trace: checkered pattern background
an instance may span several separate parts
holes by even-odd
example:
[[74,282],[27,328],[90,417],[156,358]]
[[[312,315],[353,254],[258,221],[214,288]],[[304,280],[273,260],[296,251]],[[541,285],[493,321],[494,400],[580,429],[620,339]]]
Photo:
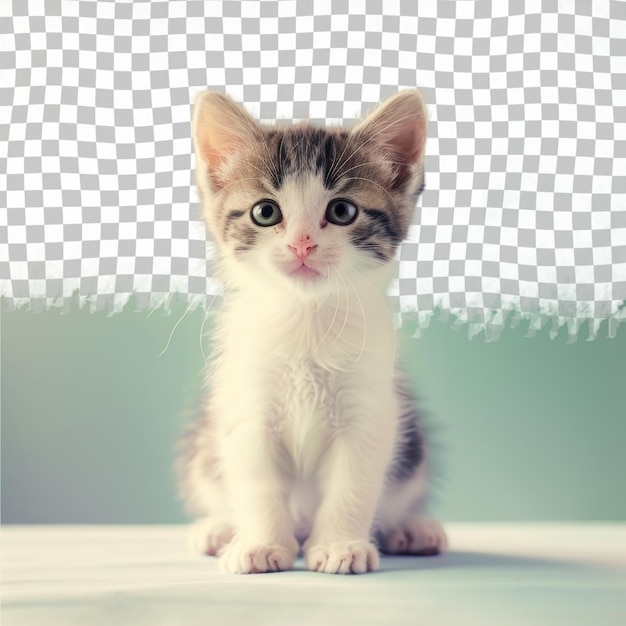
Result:
[[134,292],[139,308],[156,307],[177,291],[193,305],[206,302],[221,289],[212,277],[211,246],[206,244],[192,180],[193,161],[190,136],[191,101],[206,86],[226,91],[264,121],[286,118],[348,123],[399,89],[421,85],[431,112],[426,162],[426,185],[409,238],[399,252],[399,277],[391,290],[403,314],[426,326],[434,308],[453,314],[472,331],[498,332],[509,315],[531,317],[531,328],[538,328],[549,318],[572,333],[587,319],[592,337],[607,318],[611,335],[626,312],[626,2],[605,0],[504,2],[499,0],[419,2],[395,0],[209,1],[0,1],[0,281],[10,306],[67,306],[75,296],[99,309],[120,310]]

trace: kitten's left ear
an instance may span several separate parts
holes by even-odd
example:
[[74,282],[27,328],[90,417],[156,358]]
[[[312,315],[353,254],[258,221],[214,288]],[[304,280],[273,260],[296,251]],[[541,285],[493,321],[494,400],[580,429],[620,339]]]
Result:
[[223,169],[232,156],[260,137],[262,131],[256,121],[244,109],[225,94],[215,91],[203,91],[195,98],[192,125],[192,132],[197,162],[197,182],[201,189],[207,187],[216,193],[224,186]]
[[411,190],[421,184],[422,170],[422,166],[426,136],[427,116],[426,107],[418,90],[405,90],[391,97],[383,103],[353,129],[353,133],[364,143],[377,147],[395,163],[393,187],[400,187],[410,183]]

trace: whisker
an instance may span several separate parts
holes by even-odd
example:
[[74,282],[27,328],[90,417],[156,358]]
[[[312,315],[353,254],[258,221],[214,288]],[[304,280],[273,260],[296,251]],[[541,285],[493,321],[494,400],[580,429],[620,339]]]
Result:
[[361,310],[362,317],[363,321],[363,342],[356,360],[353,364],[352,368],[354,369],[360,360],[362,356],[365,349],[367,338],[367,320],[364,308],[358,292],[354,286],[348,275],[344,275],[350,285],[355,294],[358,303]]
[[174,334],[177,328],[187,315],[194,305],[194,304],[205,294],[201,293],[193,299],[181,317],[176,323],[172,329],[165,347],[160,354],[157,355],[157,358],[161,357],[168,349]]
[[[254,133],[244,125],[244,131],[251,140],[252,145],[256,148],[258,147],[258,140],[260,135],[261,143],[265,149],[265,152],[267,156],[267,163],[271,169],[271,175],[276,176],[277,172],[275,164],[275,159],[273,159],[270,153],[264,128],[260,126],[258,135]],[[259,160],[263,160],[257,148],[255,152]]]
[[326,292],[323,298],[318,304],[316,308],[314,309],[313,313],[317,313],[320,310],[327,300],[330,294],[330,272],[328,272],[327,277]]
[[[330,324],[326,332],[322,338],[319,342],[315,349],[315,353],[316,355],[334,325],[337,315],[339,307],[339,297],[337,300],[335,310]],[[338,283],[337,274],[335,273],[334,275],[337,287],[337,291],[339,291],[338,287]]]
[[147,320],[152,316],[155,311],[163,305],[165,301],[169,299],[167,307],[171,303],[171,299],[176,290],[179,285],[196,272],[202,265],[207,263],[208,259],[201,259],[191,270],[190,274],[182,277],[174,283],[170,290],[156,305],[149,313],[147,316]]
[[[217,297],[217,294],[214,294],[212,299],[209,305],[206,309],[204,315],[201,327],[200,328],[200,332],[199,339],[201,352],[204,360],[205,365],[208,361],[208,357],[204,351],[203,340],[204,331],[205,325],[209,315],[209,312],[213,305]],[[204,292],[202,295],[206,295]]]
[[[336,336],[332,343],[333,346],[336,343],[343,333],[345,329],[349,316],[349,312],[350,308],[349,303],[349,298],[346,294],[346,309],[343,322],[338,334]],[[341,271],[339,271],[338,275],[342,282],[344,286],[346,293],[347,291],[347,286]]]
[[[329,172],[329,179],[336,175],[338,171],[342,169],[344,165],[348,162],[351,157],[343,158],[347,150],[354,144],[355,138],[353,134],[349,133],[343,149],[341,153],[337,158],[333,160],[332,166]],[[352,154],[353,155],[357,153],[360,148],[359,146]]]
[[373,184],[382,189],[385,193],[390,199],[396,211],[399,212],[399,210],[395,201],[391,195],[383,186],[376,182],[368,178],[360,177],[349,177],[342,180],[360,180],[368,182]]
[[242,160],[242,164],[243,163],[253,168],[259,172],[262,176],[265,176],[267,174],[262,169],[255,165],[251,162],[247,160]]
[[359,152],[365,145],[371,141],[378,135],[382,133],[393,126],[397,124],[413,117],[412,115],[406,115],[388,124],[371,135],[366,139],[359,143],[358,147],[346,158],[344,160],[339,167],[342,167],[344,163],[348,162],[351,158]]
[[304,139],[304,135],[298,142],[294,144],[288,154],[288,157],[291,157],[292,154],[297,147],[301,144]]
[[231,186],[231,185],[250,180],[259,180],[255,177],[248,177],[244,178],[239,178],[236,180],[229,183],[223,187],[217,193],[221,193],[226,189]]
[[388,267],[388,266],[391,261],[382,261],[373,257],[368,256],[364,254],[356,254],[357,258],[366,262],[371,263],[378,265],[382,267]]
[[[352,270],[358,274],[371,286],[373,291],[383,304],[386,308],[388,304],[385,297],[375,285],[370,281],[368,277],[357,269],[353,267]],[[393,343],[392,366],[395,366],[396,361],[397,347],[397,336],[396,329],[393,322],[393,320],[390,316],[390,325]]]
[[328,173],[328,179],[331,180],[340,162],[348,147],[352,140],[352,135],[348,133],[348,136],[342,151],[338,157],[333,158],[331,166]]
[[[266,132],[262,129],[261,135],[262,137],[262,141],[268,160],[267,164],[271,169],[271,174],[272,178],[277,179],[278,177],[278,170],[276,164],[276,159],[271,156],[267,139]],[[281,140],[282,142],[283,135],[281,135]]]
[[283,148],[284,138],[285,137],[284,132],[281,132],[280,135],[278,146],[276,153],[277,154],[276,158],[272,160],[272,164],[274,175],[273,173],[274,178],[278,181],[278,163],[281,157]]
[[367,165],[380,164],[406,165],[404,163],[399,161],[387,160],[379,160],[377,161],[372,161],[368,162],[360,163],[346,170],[341,170],[343,171],[338,172],[338,176],[343,176],[353,170]]

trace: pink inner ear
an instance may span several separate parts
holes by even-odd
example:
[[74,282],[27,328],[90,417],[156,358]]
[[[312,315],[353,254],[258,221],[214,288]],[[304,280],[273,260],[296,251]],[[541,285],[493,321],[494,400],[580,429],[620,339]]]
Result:
[[399,129],[399,132],[396,137],[396,141],[397,151],[401,153],[402,160],[406,160],[407,164],[415,163],[420,157],[423,146],[423,132],[419,125],[419,121],[411,118],[410,122],[404,122]]
[[412,173],[411,166],[420,160],[424,144],[423,130],[420,126],[420,122],[417,118],[413,118],[399,124],[393,129],[393,133],[389,133],[386,138],[385,147],[391,155],[395,163],[394,167],[395,172],[394,187],[401,187],[409,181]]
[[202,155],[204,159],[207,163],[210,171],[215,171],[223,161],[224,159],[220,152],[213,148],[209,145],[205,145],[202,149]]
[[425,141],[426,125],[425,111],[422,99],[416,91],[409,90],[398,94],[382,105],[363,121],[359,128],[365,137],[370,136],[374,143],[379,146],[397,162],[398,182],[405,180],[410,171],[410,167],[421,160]]
[[208,115],[203,116],[199,121],[197,130],[200,148],[203,157],[209,165],[211,169],[217,168],[230,154],[238,149],[237,144],[242,142],[236,141],[236,136],[234,132],[230,132],[226,129],[221,127],[220,120],[213,119],[213,120],[208,119],[211,112],[207,111]]
[[202,156],[207,165],[207,171],[213,187],[216,191],[224,185],[219,175],[219,171],[227,156],[223,149],[221,151],[219,144],[215,142],[215,138],[211,132],[208,130],[201,135],[199,148]]
[[221,171],[225,163],[235,153],[242,149],[251,136],[254,123],[234,102],[220,94],[208,93],[199,97],[196,104],[194,127],[194,139],[198,155],[206,162],[207,170],[212,186],[217,189],[222,187]]
[[401,117],[395,124],[392,120],[386,123],[389,125],[387,129],[381,132],[380,139],[387,144],[387,148],[393,152],[399,161],[409,165],[413,164],[421,158],[424,146],[425,132],[425,121],[422,114],[416,111],[406,112],[402,118],[402,111],[396,111],[395,114]]
[[412,176],[412,166],[420,161],[423,152],[425,136],[425,120],[420,114],[412,115],[390,127],[386,138],[386,146],[393,156],[396,162],[395,169],[396,174],[394,182],[395,186],[400,187],[406,184]]
[[234,154],[240,150],[245,146],[245,142],[243,138],[235,132],[230,132],[220,125],[206,124],[202,124],[203,120],[201,119],[197,127],[198,139],[198,146],[201,154],[207,165],[207,171],[213,187],[216,191],[222,188],[224,184],[221,174],[221,170],[226,161]]

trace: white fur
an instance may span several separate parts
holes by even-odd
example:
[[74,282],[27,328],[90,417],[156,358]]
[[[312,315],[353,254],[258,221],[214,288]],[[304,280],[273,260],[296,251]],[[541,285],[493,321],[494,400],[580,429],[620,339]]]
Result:
[[[294,528],[288,502],[298,511],[299,535],[313,533],[309,543],[327,545],[339,538],[368,541],[370,528],[395,439],[398,404],[393,387],[393,346],[390,318],[380,294],[360,276],[346,274],[344,279],[354,285],[354,293],[332,294],[317,312],[319,300],[282,299],[273,295],[271,282],[251,284],[234,296],[221,316],[220,355],[215,364],[211,413],[215,417],[222,448],[222,468],[228,487],[237,539],[228,552],[265,544],[292,545],[295,557]],[[296,482],[301,490],[291,491]]]

